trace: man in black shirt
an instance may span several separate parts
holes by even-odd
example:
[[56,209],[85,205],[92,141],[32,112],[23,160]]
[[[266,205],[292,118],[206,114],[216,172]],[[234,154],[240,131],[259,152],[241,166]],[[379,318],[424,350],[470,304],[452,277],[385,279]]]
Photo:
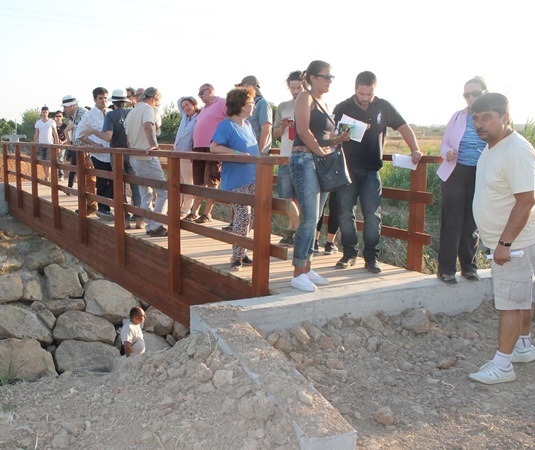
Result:
[[381,269],[377,263],[379,238],[381,226],[381,196],[382,190],[379,172],[382,166],[382,156],[387,127],[391,127],[399,132],[410,149],[413,162],[417,163],[422,157],[413,131],[394,107],[388,101],[375,97],[376,77],[371,71],[360,72],[356,79],[354,95],[337,105],[334,110],[335,121],[338,123],[344,114],[349,117],[368,124],[361,142],[350,140],[342,144],[352,182],[351,184],[337,193],[339,214],[339,224],[343,249],[343,257],[336,263],[336,268],[344,269],[355,264],[358,253],[358,241],[355,217],[355,207],[359,200],[365,225],[363,233],[365,268],[372,273],[380,273]]

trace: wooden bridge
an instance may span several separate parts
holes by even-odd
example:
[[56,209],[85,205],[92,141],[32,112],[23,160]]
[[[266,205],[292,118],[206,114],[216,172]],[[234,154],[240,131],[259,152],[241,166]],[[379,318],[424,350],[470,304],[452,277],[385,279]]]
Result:
[[[229,156],[175,152],[167,145],[161,145],[162,150],[151,153],[159,157],[167,171],[167,181],[151,180],[123,173],[123,155],[144,153],[126,149],[106,149],[89,147],[51,146],[51,162],[37,159],[36,143],[17,143],[13,154],[9,150],[14,144],[2,144],[5,194],[12,215],[121,286],[185,325],[189,325],[189,309],[191,305],[269,295],[289,289],[293,268],[288,258],[292,250],[276,245],[280,238],[271,234],[272,215],[287,215],[287,200],[273,198],[274,166],[288,163],[287,158],[276,156],[257,157],[236,155]],[[441,161],[438,157],[424,157],[411,176],[411,190],[383,188],[383,197],[409,202],[409,221],[407,230],[383,226],[381,235],[407,241],[407,270],[383,264],[383,277],[409,277],[411,271],[421,271],[423,246],[430,244],[430,236],[424,232],[425,205],[432,203],[432,194],[427,192],[427,164]],[[255,163],[257,167],[256,195],[243,194],[180,183],[180,159],[195,159]],[[216,221],[203,225],[180,220],[180,197],[182,193],[213,199],[221,203],[240,203],[255,207],[254,237],[243,237],[221,230],[223,223]],[[164,215],[146,211],[125,202],[125,182],[168,190],[168,214]],[[371,275],[362,270],[337,270],[333,268],[340,254],[315,258],[314,268],[329,278],[332,284],[341,286],[367,281]],[[56,155],[59,148],[76,152],[111,153],[113,167],[122,169],[109,172],[86,167],[83,157],[79,156],[77,166],[57,163]],[[169,233],[167,237],[148,237],[143,230],[125,230],[124,212],[156,220],[167,225]],[[114,180],[114,199],[108,199],[86,192],[86,174]],[[238,272],[229,272],[231,245],[238,245],[253,251],[253,266]],[[114,207],[115,221],[109,222],[86,216],[85,207],[87,198]],[[77,188],[69,188],[56,176],[59,169],[77,172]],[[38,166],[48,166],[52,169],[50,182],[38,176]],[[362,229],[363,223],[357,222],[358,229]],[[386,154],[384,160],[392,160]]]

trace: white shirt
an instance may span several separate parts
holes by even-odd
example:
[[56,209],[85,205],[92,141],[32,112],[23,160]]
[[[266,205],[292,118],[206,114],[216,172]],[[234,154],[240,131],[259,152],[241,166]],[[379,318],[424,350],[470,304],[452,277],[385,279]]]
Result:
[[53,119],[49,119],[45,122],[40,118],[35,124],[35,128],[39,130],[38,137],[38,142],[41,144],[54,144],[54,138],[53,131],[56,127],[56,123]]
[[132,355],[137,355],[145,353],[145,344],[142,331],[140,325],[136,325],[130,322],[129,319],[125,321],[121,330],[121,339],[122,343],[129,342],[131,343]]
[[[103,129],[105,115],[110,111],[107,108],[102,111],[95,107],[94,106],[91,110],[84,114],[77,128],[76,129],[75,138],[79,139],[82,132],[90,128],[100,131]],[[111,162],[111,157],[109,153],[90,153],[91,156],[103,162]],[[94,142],[108,148],[110,147],[109,143],[100,138],[95,135],[92,135],[88,138]]]

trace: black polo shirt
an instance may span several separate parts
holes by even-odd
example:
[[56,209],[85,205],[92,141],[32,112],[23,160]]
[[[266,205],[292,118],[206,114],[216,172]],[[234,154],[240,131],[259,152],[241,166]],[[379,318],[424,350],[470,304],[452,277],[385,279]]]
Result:
[[352,96],[337,105],[334,110],[334,115],[336,124],[340,120],[343,114],[357,120],[370,124],[370,128],[365,131],[362,142],[357,142],[352,140],[343,143],[343,149],[345,154],[348,167],[371,170],[379,170],[383,165],[382,161],[383,147],[386,136],[386,130],[388,126],[395,130],[407,123],[392,104],[385,100],[375,97],[373,101],[366,111],[356,104],[355,96]]

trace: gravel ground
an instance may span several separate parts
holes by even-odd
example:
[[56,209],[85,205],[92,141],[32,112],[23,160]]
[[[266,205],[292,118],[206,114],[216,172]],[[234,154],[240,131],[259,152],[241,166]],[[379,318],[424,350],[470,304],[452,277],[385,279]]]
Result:
[[[487,301],[476,311],[455,316],[432,315],[420,309],[397,316],[377,315],[362,319],[344,317],[332,320],[320,329],[307,324],[289,331],[278,330],[265,337],[273,346],[284,352],[297,368],[341,413],[358,432],[357,448],[470,449],[508,449],[535,448],[535,416],[532,397],[535,393],[534,364],[516,364],[517,381],[489,387],[468,381],[467,375],[492,356],[496,345],[498,314]],[[298,445],[290,422],[269,400],[262,387],[254,384],[236,360],[222,353],[209,336],[198,334],[180,341],[171,349],[148,357],[123,360],[112,374],[66,374],[32,383],[21,383],[0,388],[0,448],[139,449],[296,449]]]

